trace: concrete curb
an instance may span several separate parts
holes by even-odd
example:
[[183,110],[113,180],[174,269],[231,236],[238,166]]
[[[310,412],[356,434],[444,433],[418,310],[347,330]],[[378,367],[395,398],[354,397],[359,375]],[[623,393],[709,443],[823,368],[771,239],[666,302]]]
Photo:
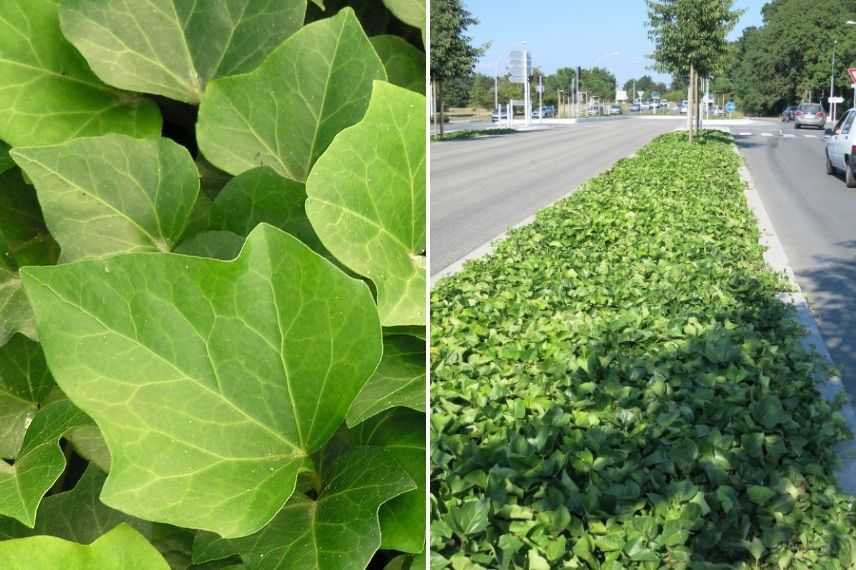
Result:
[[[807,331],[801,342],[807,350],[814,351],[828,363],[833,364],[830,354],[809,305],[796,280],[794,270],[790,267],[786,253],[778,237],[744,161],[740,168],[740,175],[745,183],[745,193],[747,201],[757,220],[761,233],[760,243],[766,248],[764,259],[773,271],[785,275],[795,292],[780,293],[778,297],[782,302],[794,308],[794,319]],[[835,474],[840,489],[850,494],[856,494],[856,439],[851,439],[839,444],[836,449],[842,464]],[[824,399],[831,402],[842,395],[846,396],[846,392],[840,378],[836,376],[828,377],[818,374],[816,378],[818,391]],[[856,414],[849,400],[840,411],[851,433],[856,434]],[[743,157],[735,145],[734,150],[743,162]]]

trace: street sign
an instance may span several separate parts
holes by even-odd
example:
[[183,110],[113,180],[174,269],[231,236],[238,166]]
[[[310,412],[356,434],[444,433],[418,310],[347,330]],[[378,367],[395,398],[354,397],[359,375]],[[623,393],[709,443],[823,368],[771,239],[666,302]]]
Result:
[[625,101],[628,99],[627,92],[624,90],[616,89],[615,100],[618,101]]
[[509,55],[509,61],[508,70],[510,74],[510,81],[513,83],[526,83],[526,72],[532,73],[532,60],[531,53],[527,52],[526,65],[524,68],[523,54],[523,50],[512,50]]
[[833,104],[843,103],[844,102],[844,98],[840,96],[836,96],[838,97],[828,97],[828,103]]
[[660,99],[660,93],[656,91],[653,91],[651,94],[651,98],[654,99]]
[[851,79],[852,83],[856,84],[856,68],[848,68],[848,73]]
[[536,91],[539,93],[543,93],[544,88],[542,83],[539,83],[536,87]]
[[643,90],[639,90],[638,92],[637,90],[637,95],[640,99],[644,95],[644,91]]
[[726,113],[730,113],[734,112],[735,108],[736,107],[734,102],[732,101],[728,101],[726,105]]

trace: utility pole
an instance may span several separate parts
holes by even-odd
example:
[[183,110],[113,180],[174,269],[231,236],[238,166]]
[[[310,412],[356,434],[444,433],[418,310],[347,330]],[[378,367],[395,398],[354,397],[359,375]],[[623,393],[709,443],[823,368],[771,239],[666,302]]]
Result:
[[494,101],[495,99],[494,110],[495,112],[499,112],[498,93],[498,73],[499,59],[495,63],[495,81],[494,94],[495,94]]
[[[834,40],[833,44],[832,55],[831,71],[830,78],[830,102],[834,94],[834,84],[835,62],[835,51],[837,44],[837,40]],[[836,104],[831,102],[830,103],[832,114],[832,120],[833,126],[836,122]]]
[[530,121],[531,111],[530,104],[529,81],[528,54],[526,42],[522,42],[523,48],[524,92],[524,102],[525,124],[526,128],[530,126]]
[[539,83],[538,87],[539,97],[539,122],[540,124],[543,120],[543,75],[539,73]]

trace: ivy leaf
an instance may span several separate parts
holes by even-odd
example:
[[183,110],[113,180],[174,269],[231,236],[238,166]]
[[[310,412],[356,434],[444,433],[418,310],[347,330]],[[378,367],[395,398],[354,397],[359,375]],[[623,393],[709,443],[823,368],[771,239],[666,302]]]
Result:
[[380,365],[374,375],[368,381],[352,404],[347,416],[347,423],[349,427],[355,426],[377,414],[397,406],[405,407],[425,413],[425,340],[410,336],[385,336],[383,357]]
[[382,449],[371,447],[357,447],[336,460],[334,468],[314,500],[303,494],[296,494],[269,525],[257,534],[233,542],[249,570],[263,570],[277,568],[310,568],[320,570],[364,570],[381,543],[381,534],[378,522],[378,508],[391,499],[413,489],[415,484],[394,458]]
[[67,261],[122,252],[149,251],[170,251],[181,236],[191,214],[199,189],[199,178],[193,161],[186,149],[168,139],[136,139],[122,135],[112,135],[74,140],[60,145],[14,149],[11,156],[34,182],[48,227],[62,248],[61,260]]
[[248,74],[211,81],[200,105],[197,129],[199,147],[207,159],[218,168],[236,175],[253,167],[267,165],[289,179],[304,181],[312,165],[339,131],[356,123],[363,115],[368,104],[373,79],[386,79],[383,65],[365,34],[352,9],[346,8],[333,17],[311,23],[287,39],[255,70]]
[[425,0],[382,0],[387,8],[400,20],[407,24],[423,31],[423,40],[424,38],[424,33],[426,17],[426,7]]
[[355,434],[355,441],[361,445],[381,447],[394,456],[416,483],[416,489],[394,498],[381,506],[379,514],[381,524],[382,548],[410,553],[417,553],[423,551],[425,535],[425,414],[404,409],[397,409],[371,419],[361,424]]
[[28,427],[38,409],[55,385],[48,369],[40,345],[21,335],[14,335],[7,344],[0,348],[0,457],[13,459],[17,455]]
[[9,156],[9,152],[10,148],[9,145],[2,141],[0,141],[0,174],[16,166]]
[[58,246],[49,233],[43,219],[34,188],[25,182],[19,169],[12,169],[0,175],[0,266],[13,271],[24,265],[45,265],[55,263],[59,252]]
[[137,531],[125,524],[121,524],[100,537],[90,545],[82,545],[51,536],[37,536],[8,540],[0,542],[0,558],[4,563],[4,568],[11,570],[53,570],[60,567],[67,570],[114,569],[153,570],[169,570],[168,564],[153,546]]
[[204,231],[183,242],[175,249],[175,252],[193,256],[204,257],[226,260],[234,259],[238,255],[244,241],[244,237],[228,231],[215,231]]
[[305,213],[306,192],[304,184],[282,177],[269,167],[259,167],[247,171],[235,177],[224,187],[215,200],[211,210],[211,225],[215,228],[232,232],[245,237],[258,223],[267,223],[283,230],[296,237],[317,251],[322,247]]
[[350,269],[372,280],[378,291],[378,308],[383,326],[420,325],[425,321],[425,97],[405,89],[378,80],[374,85],[371,102],[364,118],[358,125],[339,134],[313,169],[307,183],[307,214],[324,246]]
[[97,426],[93,424],[89,424],[75,428],[66,433],[65,437],[72,443],[76,452],[85,459],[96,465],[105,472],[109,472],[110,468],[110,455],[100,431]]
[[96,420],[110,451],[112,466],[101,497],[107,505],[140,518],[213,531],[227,538],[249,535],[268,523],[292,494],[298,473],[310,466],[309,455],[322,448],[342,422],[350,404],[377,365],[381,351],[381,333],[372,297],[365,283],[349,277],[289,235],[263,223],[250,234],[239,257],[229,262],[169,254],[132,254],[51,267],[28,267],[21,271],[35,311],[48,363],[58,385],[71,400]]
[[0,346],[8,342],[12,335],[19,332],[34,340],[38,339],[32,310],[22,287],[21,279],[17,273],[0,266]]
[[399,36],[387,35],[371,37],[371,42],[384,64],[389,82],[411,90],[421,94],[425,94],[425,54]]
[[90,420],[67,400],[61,400],[47,405],[36,413],[25,435],[21,448],[13,466],[0,460],[0,515],[12,517],[30,527],[34,525],[38,506],[44,495],[53,485],[65,469],[66,460],[57,442],[66,432],[74,427],[87,424]]
[[161,95],[189,103],[198,103],[208,81],[215,77],[248,72],[253,69],[278,45],[302,26],[306,9],[306,0],[290,0],[286,2],[272,2],[268,0],[207,0],[203,2],[184,2],[176,0],[149,0],[145,2],[113,2],[109,0],[63,0],[60,10],[60,19],[63,33],[85,57],[95,74],[105,82],[121,89]]
[[13,146],[55,144],[76,137],[97,135],[109,132],[118,132],[136,136],[157,136],[161,128],[161,117],[156,105],[152,101],[134,94],[115,90],[103,84],[91,71],[83,58],[60,32],[56,0],[10,0],[4,4],[3,17],[0,21],[0,138]]

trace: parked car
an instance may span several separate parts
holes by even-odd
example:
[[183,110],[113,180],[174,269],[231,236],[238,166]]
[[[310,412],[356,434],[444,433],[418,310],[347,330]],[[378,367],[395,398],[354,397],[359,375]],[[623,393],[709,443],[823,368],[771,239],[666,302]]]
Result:
[[629,111],[632,112],[640,112],[641,110],[641,105],[637,103],[634,103],[629,106]]
[[826,121],[826,115],[821,105],[816,103],[803,103],[798,106],[794,114],[795,129],[799,129],[805,126],[812,126],[820,129],[824,128]]
[[686,114],[688,113],[689,101],[687,100],[683,100],[680,105],[680,113],[682,114]]
[[597,106],[593,106],[588,108],[587,113],[588,116],[596,116],[600,114],[600,110]]
[[501,109],[499,110],[495,110],[491,115],[491,122],[505,121],[509,120],[508,119],[508,114],[506,109]]
[[794,120],[796,108],[795,106],[787,106],[782,113],[781,118],[783,122],[789,122]]
[[856,109],[851,109],[842,116],[834,127],[825,131],[825,158],[827,174],[834,174],[838,171],[844,171],[846,187],[851,188],[856,187],[856,137],[856,128],[853,128],[854,119],[856,119]]
[[610,106],[609,110],[609,114],[612,115],[618,115],[622,114],[622,110],[621,106],[617,104],[614,104]]
[[533,108],[532,115],[533,118],[553,118],[555,115],[555,109],[551,106],[546,106],[534,109]]
[[646,111],[651,109],[651,107],[650,103],[646,102],[641,102],[640,104],[640,108],[642,111]]

